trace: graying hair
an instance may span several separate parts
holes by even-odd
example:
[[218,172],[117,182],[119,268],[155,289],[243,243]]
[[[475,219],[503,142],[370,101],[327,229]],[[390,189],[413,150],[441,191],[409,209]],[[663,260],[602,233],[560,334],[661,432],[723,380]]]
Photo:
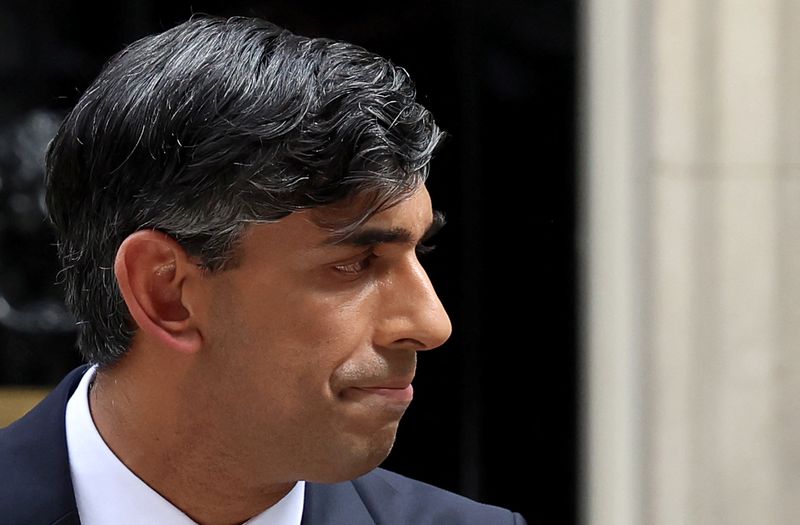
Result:
[[47,203],[50,220],[56,229],[67,303],[79,322],[78,347],[87,361],[105,366],[115,364],[129,348],[136,330],[113,275],[113,262],[121,242],[134,231],[155,228],[173,237],[209,271],[223,271],[234,264],[237,243],[249,223],[276,221],[295,211],[340,202],[357,195],[368,198],[361,214],[344,223],[325,225],[345,236],[373,214],[402,200],[427,179],[430,159],[444,135],[426,109],[415,101],[415,90],[407,72],[386,59],[346,42],[299,36],[266,21],[242,17],[227,19],[203,16],[133,43],[111,59],[62,123],[47,152]]

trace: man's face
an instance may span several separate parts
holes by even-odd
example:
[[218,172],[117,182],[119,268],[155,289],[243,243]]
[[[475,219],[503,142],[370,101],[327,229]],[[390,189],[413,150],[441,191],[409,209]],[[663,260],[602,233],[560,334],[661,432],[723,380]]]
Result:
[[289,481],[297,479],[326,482],[350,479],[373,468],[385,459],[393,444],[400,419],[411,399],[417,352],[444,344],[451,332],[450,321],[416,255],[416,249],[436,225],[428,191],[422,186],[411,197],[371,218],[343,243],[333,243],[330,232],[318,226],[316,220],[357,213],[357,207],[321,208],[295,213],[273,224],[261,224],[250,227],[242,240],[239,266],[208,277],[211,304],[205,315],[204,348],[208,391],[213,392],[202,407],[224,451],[256,474],[270,473]]

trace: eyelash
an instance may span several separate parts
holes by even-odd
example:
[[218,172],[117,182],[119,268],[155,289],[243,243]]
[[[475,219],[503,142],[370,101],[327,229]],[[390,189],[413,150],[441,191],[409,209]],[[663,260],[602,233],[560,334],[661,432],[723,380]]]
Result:
[[370,266],[372,259],[376,256],[371,252],[361,259],[355,262],[343,265],[338,265],[334,266],[334,269],[342,273],[349,274],[358,274],[366,270]]
[[[355,262],[347,264],[334,266],[334,269],[340,272],[353,275],[358,274],[366,270],[370,267],[373,260],[378,257],[373,252],[369,252],[365,257]],[[434,245],[423,245],[421,244],[416,247],[416,252],[417,256],[423,256],[432,252],[437,247]]]
[[418,256],[422,256],[426,255],[430,253],[436,249],[436,245],[429,245],[419,244],[416,248],[416,252]]

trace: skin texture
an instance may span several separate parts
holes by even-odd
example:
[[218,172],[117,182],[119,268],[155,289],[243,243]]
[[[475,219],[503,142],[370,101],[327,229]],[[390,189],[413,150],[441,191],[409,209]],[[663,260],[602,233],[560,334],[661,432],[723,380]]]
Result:
[[377,231],[384,242],[366,245],[330,244],[330,232],[317,225],[323,220],[355,214],[358,202],[298,212],[274,223],[250,226],[242,239],[236,267],[211,274],[197,265],[175,241],[156,231],[139,231],[127,238],[118,251],[115,270],[122,294],[138,327],[132,348],[119,364],[99,372],[89,400],[98,430],[115,453],[138,476],[200,524],[241,523],[277,502],[299,480],[334,482],[355,478],[380,464],[392,449],[399,420],[409,404],[417,352],[438,347],[450,337],[451,323],[414,251],[433,222],[430,198],[424,185],[406,200],[372,217],[360,230]]

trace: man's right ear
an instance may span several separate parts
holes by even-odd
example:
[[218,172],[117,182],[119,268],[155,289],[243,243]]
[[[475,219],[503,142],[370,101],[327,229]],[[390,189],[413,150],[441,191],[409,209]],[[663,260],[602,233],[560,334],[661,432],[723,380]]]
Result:
[[120,290],[131,315],[143,336],[156,341],[162,346],[186,354],[198,352],[202,343],[202,333],[193,312],[192,297],[186,292],[188,280],[202,278],[202,271],[175,240],[163,233],[155,230],[141,230],[130,235],[121,244],[117,252],[114,267]]

